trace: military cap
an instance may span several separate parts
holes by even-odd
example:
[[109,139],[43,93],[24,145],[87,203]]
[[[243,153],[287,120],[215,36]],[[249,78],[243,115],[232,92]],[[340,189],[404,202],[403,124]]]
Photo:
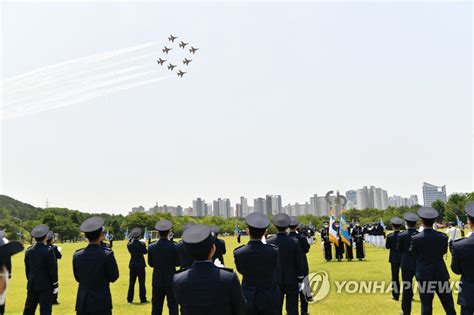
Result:
[[169,220],[161,220],[157,222],[156,221],[155,228],[158,231],[169,231],[172,227],[172,222]]
[[40,224],[40,225],[35,226],[31,232],[31,236],[35,238],[41,238],[47,235],[49,231],[49,227],[48,226],[44,224]]
[[54,232],[53,231],[49,231],[47,234],[47,240],[51,240],[53,238],[54,234]]
[[289,226],[291,221],[290,217],[286,214],[282,213],[280,213],[273,216],[272,220],[273,224],[277,227],[281,227],[281,228]]
[[130,231],[129,236],[131,238],[136,238],[140,237],[142,232],[141,228],[137,227],[134,228]]
[[216,225],[212,225],[214,226],[211,226],[211,231],[214,235],[215,234],[220,232],[220,227]]
[[17,253],[22,251],[24,247],[23,246],[20,242],[16,241],[12,241],[10,242],[5,243],[1,245],[0,246],[0,257],[8,257],[13,255]]
[[466,204],[464,208],[468,216],[473,217],[474,217],[474,201],[471,201]]
[[435,209],[431,207],[421,207],[417,212],[418,216],[423,219],[436,219],[439,215],[438,211]]
[[415,222],[419,220],[419,216],[415,213],[411,212],[408,212],[403,215],[405,216],[403,216],[405,220],[411,222]]
[[99,230],[103,228],[104,224],[104,219],[100,217],[95,216],[87,219],[80,226],[80,231],[86,233],[94,232]]
[[391,223],[391,224],[395,225],[399,225],[403,224],[403,220],[401,218],[397,217],[392,217],[390,221]]
[[194,225],[195,225],[195,223],[191,221],[189,222],[187,222],[183,227],[183,231]]
[[290,226],[298,226],[299,224],[299,219],[298,221],[297,217],[293,216],[290,216]]
[[194,224],[185,230],[182,237],[183,243],[186,250],[193,256],[202,254],[209,251],[214,243],[214,238],[212,237],[211,230],[208,226],[200,224]]
[[269,226],[270,222],[267,216],[261,213],[255,212],[249,214],[245,217],[245,221],[248,226],[257,229],[265,229]]

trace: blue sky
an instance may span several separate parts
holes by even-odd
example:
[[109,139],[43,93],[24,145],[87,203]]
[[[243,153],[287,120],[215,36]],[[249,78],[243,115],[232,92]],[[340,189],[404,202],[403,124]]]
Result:
[[218,197],[228,197],[234,204],[242,194],[250,199],[267,194],[282,194],[284,203],[305,202],[314,193],[322,195],[329,190],[359,188],[364,185],[376,185],[398,195],[421,194],[422,181],[447,185],[448,192],[472,191],[472,29],[471,4],[309,3],[105,3],[6,3],[2,7],[2,80],[43,66],[97,53],[159,40],[164,40],[171,32],[201,47],[187,78],[180,80],[174,78],[62,108],[2,122],[2,193],[42,207],[47,197],[52,204],[88,211],[128,212],[135,205],[151,206],[155,203],[188,206],[193,198],[200,196],[209,202]]

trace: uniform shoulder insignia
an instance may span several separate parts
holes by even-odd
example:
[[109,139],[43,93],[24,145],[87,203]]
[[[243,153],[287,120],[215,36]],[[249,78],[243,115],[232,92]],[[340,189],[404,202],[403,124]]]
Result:
[[78,249],[74,252],[76,253],[85,249],[86,248],[81,248],[79,249]]
[[241,245],[235,248],[234,251],[234,252],[239,249],[245,246],[246,246],[246,244],[242,244],[244,245]]
[[453,241],[456,242],[454,243],[461,241],[465,239],[466,238],[461,238]]
[[275,244],[269,244],[267,243],[266,245],[273,247],[278,249],[278,246]]
[[27,250],[31,249],[34,245],[30,245],[26,250]]
[[174,273],[177,274],[181,273],[190,269],[191,268],[181,268],[183,269],[179,269],[179,270]]

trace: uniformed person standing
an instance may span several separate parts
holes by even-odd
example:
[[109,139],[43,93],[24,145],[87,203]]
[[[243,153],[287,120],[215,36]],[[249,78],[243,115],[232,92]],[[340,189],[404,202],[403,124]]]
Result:
[[[194,259],[185,251],[183,241],[182,239],[180,242],[176,244],[178,250],[180,263],[180,269],[185,269],[190,267],[194,261]],[[196,224],[193,222],[189,222],[184,225],[183,230],[183,234],[186,229]]]
[[359,225],[361,224],[357,223],[356,224],[351,233],[351,236],[355,244],[356,252],[356,259],[357,257],[359,261],[365,259],[364,242],[364,229]]
[[8,286],[9,272],[6,265],[6,261],[11,261],[11,256],[22,251],[24,247],[19,241],[3,242],[3,236],[0,240],[0,275],[1,273],[0,280],[0,315],[2,315],[5,313],[6,291]]
[[119,271],[113,252],[110,248],[102,246],[101,242],[104,238],[103,228],[104,224],[104,220],[100,217],[91,217],[83,222],[80,227],[80,231],[85,233],[88,243],[87,247],[78,250],[74,253],[73,260],[73,270],[74,276],[79,285],[78,289],[75,309],[78,315],[108,315],[112,314],[112,299],[109,284],[117,280],[119,276]]
[[[54,237],[54,233],[53,231],[49,231],[47,235],[47,245],[51,248],[53,249],[56,259],[57,260],[62,258],[62,255],[60,251],[57,246],[53,244]],[[57,305],[58,304],[58,293],[59,289],[58,286],[58,282],[57,282],[53,289],[53,304]]]
[[401,284],[402,294],[402,309],[403,315],[407,315],[411,314],[411,310],[413,295],[413,279],[415,275],[416,265],[416,258],[409,253],[409,249],[411,242],[411,237],[419,233],[416,229],[416,224],[419,218],[417,214],[410,212],[404,214],[406,226],[406,231],[400,232],[398,236],[397,248],[401,254],[402,286]]
[[291,222],[290,217],[286,214],[280,213],[273,216],[272,221],[278,231],[276,235],[267,239],[267,244],[272,244],[277,246],[279,250],[279,266],[276,271],[275,276],[280,292],[278,307],[278,314],[282,314],[283,302],[285,295],[286,297],[286,310],[288,315],[293,315],[298,314],[298,293],[304,277],[302,252],[298,241],[287,234],[287,230]]
[[387,236],[385,247],[389,250],[389,262],[391,265],[391,274],[392,294],[392,298],[397,301],[399,300],[400,292],[400,273],[401,257],[401,253],[397,247],[398,241],[398,237],[403,220],[398,217],[393,217],[390,221],[394,232]]
[[333,224],[333,228],[336,232],[337,230],[337,238],[338,242],[336,243],[334,243],[335,251],[335,257],[339,262],[342,261],[344,253],[344,242],[342,242],[341,237],[339,231],[339,222],[337,221],[336,220]]
[[431,207],[421,207],[417,213],[422,222],[423,231],[413,236],[409,252],[417,258],[415,275],[418,282],[421,302],[421,314],[433,314],[432,304],[435,291],[436,292],[443,306],[445,313],[448,315],[456,314],[454,307],[454,303],[452,294],[449,283],[449,274],[444,261],[443,256],[447,253],[448,245],[448,238],[445,234],[432,229],[436,218],[439,216],[438,211]]
[[131,229],[129,236],[131,239],[129,243],[127,244],[127,248],[131,256],[129,264],[129,285],[127,299],[128,303],[132,303],[134,298],[134,292],[135,284],[138,277],[139,289],[139,295],[141,303],[147,303],[146,292],[146,286],[145,284],[146,274],[145,270],[146,266],[144,256],[147,252],[146,245],[140,241],[142,230],[138,227]]
[[[306,254],[310,251],[310,245],[308,242],[306,237],[296,232],[298,225],[299,227],[299,222],[297,218],[291,215],[290,220],[291,218],[289,229],[290,231],[288,235],[293,238],[297,240],[301,248],[303,268],[304,284],[305,286],[309,286],[309,282],[306,277],[309,273],[309,269],[308,262]],[[308,301],[313,297],[307,296],[301,290],[299,294],[300,300],[300,309],[302,315],[308,315]]]
[[219,233],[220,231],[220,227],[215,225],[211,227],[211,232],[213,235],[215,242],[216,250],[212,260],[213,260],[213,263],[218,258],[220,262],[223,266],[224,264],[224,256],[226,253],[226,248],[225,241],[221,239],[218,238]]
[[[474,234],[472,232],[470,236],[453,242],[452,251],[452,257],[451,268],[454,273],[461,275],[461,279],[460,290],[457,303],[461,306],[461,315],[470,315],[474,314]],[[474,233],[474,200],[465,205],[465,209],[468,219],[468,223],[470,228]]]
[[332,259],[332,247],[329,237],[329,222],[325,221],[322,229],[320,233],[324,249],[324,257],[326,262],[331,261]]
[[268,217],[261,213],[254,212],[246,216],[245,221],[248,227],[248,232],[250,239],[248,244],[237,247],[234,251],[234,257],[236,268],[243,275],[242,288],[247,304],[247,315],[274,315],[277,310],[278,300],[278,287],[274,278],[274,274],[279,264],[278,247],[274,245],[265,244],[261,241],[270,223]]
[[210,228],[204,225],[194,225],[185,230],[183,234],[183,244],[186,250],[192,257],[195,260],[190,268],[186,270],[181,270],[173,276],[173,286],[176,296],[178,302],[181,307],[182,314],[187,315],[243,315],[246,311],[246,306],[242,291],[237,275],[230,269],[216,267],[211,260],[214,254],[215,248],[214,240],[212,236]]
[[173,284],[173,277],[176,271],[176,267],[180,264],[178,249],[175,243],[168,239],[169,234],[172,227],[172,222],[168,220],[161,220],[156,223],[155,228],[159,233],[159,240],[149,245],[148,262],[149,266],[153,268],[152,293],[152,315],[161,315],[165,297],[167,298],[167,302],[169,313],[171,315],[178,315],[178,307],[172,286]]
[[40,304],[40,315],[52,314],[53,289],[57,284],[57,263],[56,258],[52,249],[46,245],[46,238],[50,228],[46,225],[42,224],[37,226],[32,230],[31,235],[36,240],[36,244],[27,249],[25,255],[25,268],[27,280],[27,296],[23,315],[34,315],[37,305]]

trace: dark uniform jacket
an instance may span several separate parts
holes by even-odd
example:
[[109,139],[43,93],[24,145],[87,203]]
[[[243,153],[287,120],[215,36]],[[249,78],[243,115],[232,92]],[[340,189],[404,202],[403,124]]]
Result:
[[304,275],[301,248],[297,240],[289,236],[285,233],[277,233],[276,236],[273,236],[267,240],[267,244],[272,244],[277,246],[279,250],[279,265],[275,273],[275,279],[278,284],[294,285],[298,283],[298,278],[302,278]]
[[461,282],[460,287],[461,289],[458,296],[458,304],[470,308],[474,308],[474,235],[469,237],[457,240],[453,242],[451,268],[454,273],[461,274]]
[[401,268],[404,270],[412,271],[414,272],[416,268],[416,257],[415,257],[409,253],[409,250],[411,242],[412,236],[418,234],[418,231],[414,228],[410,228],[407,230],[399,233],[398,238],[397,247],[401,255]]
[[25,268],[27,280],[27,289],[36,291],[49,290],[52,292],[53,286],[58,282],[57,261],[54,254],[54,250],[43,243],[37,243],[27,249],[25,255]]
[[224,259],[223,255],[227,252],[226,251],[225,241],[217,238],[215,238],[215,242],[216,250],[212,260],[215,261],[215,259],[219,259],[219,260],[223,265],[224,263]]
[[321,234],[321,238],[325,243],[329,243],[330,242],[329,237],[329,228],[323,228],[320,233]]
[[230,269],[217,267],[210,261],[195,261],[190,269],[182,270],[175,274],[173,280],[173,286],[176,299],[181,306],[181,314],[186,315],[244,315],[246,311],[246,304],[237,275]]
[[308,261],[307,258],[306,254],[308,253],[310,249],[310,245],[308,242],[306,237],[302,235],[295,232],[290,232],[288,235],[293,238],[297,240],[301,248],[302,255],[303,271],[304,275],[308,275],[309,271]]
[[389,257],[389,262],[392,264],[396,265],[400,265],[401,263],[401,256],[402,258],[401,252],[397,249],[398,239],[400,231],[394,231],[394,232],[388,235],[386,239],[386,242],[385,247],[390,250]]
[[153,268],[153,275],[152,286],[171,287],[173,282],[173,277],[176,271],[175,266],[179,266],[180,264],[178,249],[176,244],[166,238],[160,238],[158,241],[149,245],[148,262],[149,266]]
[[412,236],[412,240],[409,252],[416,257],[416,270],[415,275],[417,280],[425,281],[432,280],[444,281],[449,279],[449,275],[443,257],[447,253],[448,245],[448,238],[446,234],[430,229],[425,228],[422,232]]
[[182,241],[180,241],[180,242],[176,244],[179,256],[180,266],[181,269],[185,269],[191,267],[192,263],[193,265],[194,260],[187,252],[184,247]]
[[80,249],[76,251],[73,257],[73,270],[75,279],[79,282],[75,311],[80,312],[93,312],[108,311],[112,309],[112,302],[109,283],[117,280],[119,276],[119,272],[113,251],[97,244],[89,244],[86,248]]
[[134,240],[130,242],[127,245],[128,250],[131,255],[130,261],[129,264],[129,268],[145,268],[146,266],[145,262],[144,255],[147,254],[147,250],[146,245],[142,242],[138,240]]

